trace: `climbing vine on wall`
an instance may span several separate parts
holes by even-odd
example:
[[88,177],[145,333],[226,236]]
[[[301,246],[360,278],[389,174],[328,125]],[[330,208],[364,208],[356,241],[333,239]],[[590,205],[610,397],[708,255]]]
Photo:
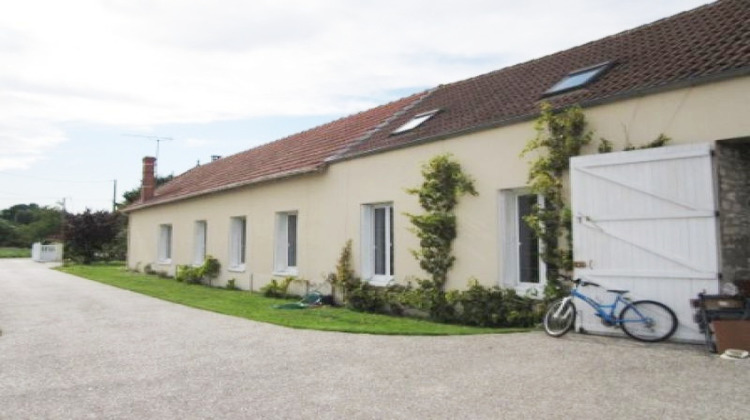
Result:
[[[528,180],[531,190],[543,198],[543,203],[535,206],[533,212],[525,218],[526,223],[533,229],[542,243],[541,258],[546,265],[547,280],[544,294],[548,297],[555,297],[561,293],[559,278],[560,271],[572,271],[572,257],[571,212],[564,199],[564,176],[568,169],[570,158],[579,155],[582,149],[591,142],[592,132],[588,130],[585,117],[580,107],[576,106],[555,113],[550,105],[546,103],[541,106],[541,113],[535,124],[536,136],[528,142],[521,155],[525,156],[532,152],[538,152],[535,159],[531,161]],[[566,242],[563,247],[561,240]]]
[[423,184],[418,188],[408,189],[407,192],[418,197],[421,206],[425,212],[419,215],[407,214],[416,234],[420,241],[420,249],[412,251],[421,268],[430,274],[430,282],[436,290],[442,291],[447,281],[447,274],[455,262],[455,258],[452,254],[452,244],[457,235],[457,225],[454,209],[462,195],[478,195],[472,178],[463,172],[460,164],[449,154],[443,154],[433,158],[422,167]]

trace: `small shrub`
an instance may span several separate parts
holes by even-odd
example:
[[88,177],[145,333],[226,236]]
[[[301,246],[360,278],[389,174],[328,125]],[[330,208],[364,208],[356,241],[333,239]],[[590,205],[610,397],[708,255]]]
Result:
[[211,280],[219,276],[221,266],[219,260],[209,255],[205,257],[204,263],[200,266],[200,270],[201,277],[208,280],[210,285]]
[[387,314],[401,316],[406,312],[408,306],[403,303],[402,297],[406,289],[404,286],[394,285],[383,287],[373,286],[365,282],[360,282],[358,286],[351,289],[348,294],[347,307],[356,311]]
[[352,250],[352,241],[348,240],[342,250],[336,266],[336,272],[327,274],[326,280],[331,286],[334,297],[338,289],[342,292],[342,301],[346,303],[350,293],[361,285],[361,279],[356,276],[351,260]]
[[275,279],[272,279],[271,282],[261,288],[260,291],[262,295],[268,297],[281,298],[285,298],[289,297],[288,291],[290,284],[296,279],[293,277],[286,277],[280,282]]
[[202,279],[200,275],[199,268],[201,267],[195,267],[187,265],[181,265],[177,267],[177,273],[175,277],[176,281],[181,282],[188,284],[200,284]]
[[180,282],[184,282],[188,284],[203,284],[206,280],[210,286],[212,278],[217,277],[220,271],[220,264],[218,260],[210,256],[207,256],[202,265],[197,267],[186,265],[182,265],[178,266],[175,279]]
[[233,278],[228,280],[226,287],[227,290],[239,290],[239,289],[236,285],[236,279]]
[[496,286],[489,288],[480,285],[475,281],[474,280],[468,289],[461,291],[457,291],[448,294],[448,303],[453,309],[453,322],[468,325],[483,327],[531,327],[538,323],[541,314],[537,313],[537,301],[531,298],[518,296],[514,289],[503,289]]

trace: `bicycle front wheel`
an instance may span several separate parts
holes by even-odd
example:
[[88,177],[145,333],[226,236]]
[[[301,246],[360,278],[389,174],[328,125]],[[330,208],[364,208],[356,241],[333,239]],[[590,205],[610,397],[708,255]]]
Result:
[[624,308],[620,315],[620,324],[624,332],[629,336],[637,340],[647,342],[656,342],[665,340],[671,336],[676,330],[678,325],[676,316],[672,310],[659,302],[643,300],[634,302]]
[[554,337],[560,337],[569,331],[574,325],[576,313],[574,304],[568,299],[561,299],[552,303],[549,307],[544,317],[543,322],[544,328],[547,334]]

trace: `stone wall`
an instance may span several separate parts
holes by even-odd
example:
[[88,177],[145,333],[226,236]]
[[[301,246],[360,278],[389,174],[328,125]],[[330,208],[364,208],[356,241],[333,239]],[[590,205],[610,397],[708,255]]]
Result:
[[728,282],[750,282],[750,140],[717,141],[717,157],[719,185],[719,198],[722,268],[722,284]]

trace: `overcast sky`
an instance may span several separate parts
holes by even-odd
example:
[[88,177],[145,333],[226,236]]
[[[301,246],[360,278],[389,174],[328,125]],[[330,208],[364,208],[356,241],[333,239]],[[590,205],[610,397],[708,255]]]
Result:
[[0,210],[22,202],[53,206],[65,200],[68,211],[111,209],[115,179],[118,189],[117,195],[140,184],[141,157],[156,154],[156,142],[148,136],[174,139],[160,142],[158,174],[179,174],[214,155],[228,155],[436,85],[464,79],[591,41],[705,4],[708,0],[379,0],[375,1],[313,0],[302,1],[266,0],[0,0]]

